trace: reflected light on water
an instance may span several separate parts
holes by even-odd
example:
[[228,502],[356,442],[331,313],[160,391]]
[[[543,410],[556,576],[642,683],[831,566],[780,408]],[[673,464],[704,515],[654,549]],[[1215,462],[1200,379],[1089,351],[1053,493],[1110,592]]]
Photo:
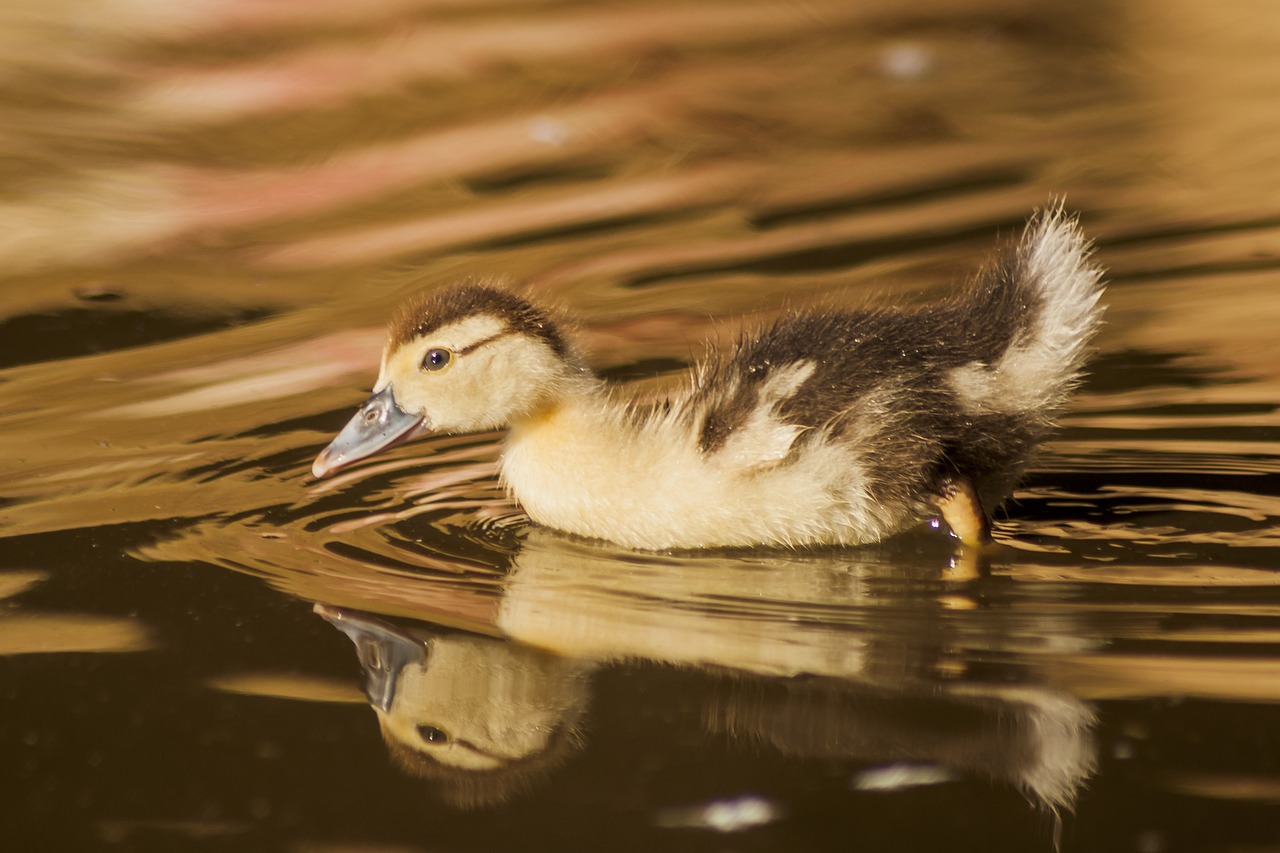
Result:
[[[672,849],[1264,849],[1275,846],[1280,652],[1278,271],[1280,267],[1280,9],[1262,0],[1096,0],[1071,6],[1022,0],[683,4],[653,0],[618,6],[536,0],[316,2],[11,0],[0,8],[0,270],[0,748],[7,799],[0,830],[15,850],[270,848],[312,850]],[[637,554],[536,529],[496,481],[497,434],[431,438],[316,483],[307,466],[374,382],[386,316],[409,293],[468,275],[518,280],[576,315],[594,366],[656,400],[711,343],[796,305],[918,300],[948,290],[1034,209],[1057,197],[1079,213],[1109,274],[1107,321],[1089,377],[1052,440],[996,523],[998,550],[967,560],[936,530],[913,531],[877,547],[842,551]]]

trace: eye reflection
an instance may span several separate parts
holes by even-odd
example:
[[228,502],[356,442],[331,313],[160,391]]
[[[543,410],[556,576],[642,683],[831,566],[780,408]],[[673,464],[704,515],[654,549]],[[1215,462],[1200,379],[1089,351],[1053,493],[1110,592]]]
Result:
[[422,740],[427,743],[443,745],[449,741],[449,736],[443,730],[431,726],[423,725],[418,727],[417,731]]

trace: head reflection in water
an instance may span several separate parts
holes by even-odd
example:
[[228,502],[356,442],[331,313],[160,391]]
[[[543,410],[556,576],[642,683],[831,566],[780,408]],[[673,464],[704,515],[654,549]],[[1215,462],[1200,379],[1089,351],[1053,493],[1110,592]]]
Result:
[[498,804],[535,787],[583,746],[580,726],[587,702],[586,683],[580,663],[501,640],[436,628],[401,629],[371,616],[318,604],[315,611],[353,640],[366,677],[366,695],[378,717],[380,728],[393,759],[406,772],[430,781],[443,800],[464,809]]

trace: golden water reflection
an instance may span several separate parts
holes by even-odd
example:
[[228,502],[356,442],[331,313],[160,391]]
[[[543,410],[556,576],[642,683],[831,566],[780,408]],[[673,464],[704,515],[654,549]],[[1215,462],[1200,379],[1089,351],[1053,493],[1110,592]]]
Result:
[[[601,669],[643,662],[703,673],[717,684],[701,710],[708,729],[743,744],[764,742],[793,757],[947,767],[953,772],[1005,781],[1048,808],[1068,807],[1094,766],[1093,708],[1037,676],[1035,658],[1012,664],[1001,678],[974,677],[975,653],[1013,655],[1036,648],[1078,649],[1083,642],[1066,619],[1034,636],[1006,623],[946,619],[948,591],[934,583],[934,594],[876,603],[870,587],[885,565],[860,565],[856,558],[640,560],[536,533],[524,543],[496,594],[487,633],[442,629],[434,607],[411,622],[318,603],[317,612],[352,639],[365,672],[366,691],[390,751],[399,765],[438,784],[446,798],[469,807],[495,802],[548,777],[588,741],[591,681]],[[403,579],[430,598],[431,578]],[[393,597],[399,610],[408,592]]]
[[87,614],[58,614],[31,612],[0,615],[0,656],[85,652],[135,652],[144,651],[154,647],[154,641],[147,630],[132,619],[96,616]]
[[[841,793],[896,790],[868,811],[841,799],[821,815],[856,844],[886,846],[863,825],[920,823],[908,790],[979,777],[1061,807],[1093,794],[1095,847],[1195,847],[1160,830],[1214,798],[1212,848],[1274,844],[1273,819],[1241,820],[1246,805],[1274,803],[1273,743],[1280,600],[1277,596],[1280,217],[1278,11],[1265,1],[1040,3],[1027,0],[686,4],[657,0],[606,8],[578,2],[419,0],[290,3],[15,0],[0,7],[0,267],[0,651],[23,753],[5,762],[20,811],[42,816],[41,845],[74,800],[109,844],[236,838],[265,849],[476,849],[494,837],[417,799],[390,820],[332,829],[323,778],[371,815],[403,791],[352,751],[330,778],[309,761],[378,728],[397,762],[464,806],[556,786],[611,736],[600,702],[641,682],[657,692],[630,697],[637,714],[693,713],[702,740],[812,764],[795,800],[836,760]],[[786,305],[922,297],[948,288],[1033,209],[1058,196],[1079,212],[1109,274],[1108,313],[1092,375],[996,530],[1004,549],[967,581],[944,542],[913,534],[875,550],[810,554],[630,555],[533,531],[495,481],[496,435],[432,439],[318,485],[307,476],[309,461],[373,381],[385,316],[408,293],[467,275],[517,277],[576,314],[592,364],[651,392],[742,319],[765,322]],[[675,832],[755,825],[801,844],[821,821],[787,815],[790,804],[728,790],[708,803],[645,800],[643,820]],[[1003,825],[989,791],[972,814],[961,797],[929,802],[987,828]],[[350,635],[366,668],[363,699],[345,641],[307,609],[312,601]],[[251,762],[293,736],[306,745],[271,769]],[[631,837],[633,804],[602,810]],[[1154,816],[1144,811],[1151,790],[1174,792]],[[586,799],[570,791],[564,809],[578,824]],[[1176,737],[1157,729],[1166,715],[1186,715]],[[603,846],[601,829],[562,848]],[[252,835],[278,818],[279,838]]]

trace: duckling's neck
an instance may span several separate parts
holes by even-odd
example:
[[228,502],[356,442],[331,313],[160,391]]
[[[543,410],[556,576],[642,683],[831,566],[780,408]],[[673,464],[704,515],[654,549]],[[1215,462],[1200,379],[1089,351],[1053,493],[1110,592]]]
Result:
[[[662,481],[668,471],[689,469],[683,453],[679,462],[665,457],[681,443],[678,432],[662,421],[635,416],[627,403],[614,397],[608,384],[596,377],[575,378],[539,406],[511,420],[502,458],[502,477],[507,486],[535,522],[587,536],[602,536],[633,545],[627,538],[612,531],[601,533],[600,526],[619,516],[631,516],[633,501],[650,502],[654,494],[664,491]],[[697,452],[692,445],[685,452]]]
[[556,422],[569,412],[578,413],[609,408],[610,401],[607,383],[588,371],[582,370],[562,378],[527,409],[511,416],[509,420],[510,433],[517,434],[531,430],[536,431],[552,422]]
[[537,455],[542,464],[554,464],[556,457],[566,453],[570,456],[578,456],[572,448],[597,443],[590,438],[608,430],[609,413],[618,405],[610,399],[607,383],[592,375],[585,374],[568,378],[528,410],[511,417],[503,462],[509,461],[514,451],[526,450]]

